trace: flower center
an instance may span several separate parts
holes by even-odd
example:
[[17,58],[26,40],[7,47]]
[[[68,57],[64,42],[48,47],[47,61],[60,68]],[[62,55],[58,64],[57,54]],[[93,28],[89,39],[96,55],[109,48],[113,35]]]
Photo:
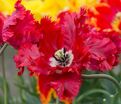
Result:
[[121,12],[119,12],[116,14],[116,18],[120,20],[121,20]]
[[119,27],[121,20],[121,12],[117,12],[119,13],[116,13],[115,17],[112,23],[112,25],[114,29],[114,30],[119,31],[120,31]]
[[71,50],[67,51],[66,50],[65,48],[61,48],[63,49],[57,50],[54,54],[54,56],[49,59],[50,61],[50,66],[53,67],[59,66],[64,67],[69,67],[70,66],[72,62],[74,57]]

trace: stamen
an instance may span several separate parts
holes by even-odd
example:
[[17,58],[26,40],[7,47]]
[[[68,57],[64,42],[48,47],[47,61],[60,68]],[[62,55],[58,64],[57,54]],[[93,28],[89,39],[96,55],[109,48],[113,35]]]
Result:
[[120,20],[121,20],[121,12],[119,12],[116,14],[116,18]]
[[50,58],[50,66],[54,67],[58,66],[63,67],[69,67],[71,64],[73,60],[73,55],[71,50],[67,51],[65,50],[67,49],[63,48],[55,52],[54,56],[53,54],[53,57]]
[[120,31],[119,27],[121,20],[121,12],[117,12],[113,21],[112,20],[112,25],[113,29],[119,32],[121,32],[121,29]]

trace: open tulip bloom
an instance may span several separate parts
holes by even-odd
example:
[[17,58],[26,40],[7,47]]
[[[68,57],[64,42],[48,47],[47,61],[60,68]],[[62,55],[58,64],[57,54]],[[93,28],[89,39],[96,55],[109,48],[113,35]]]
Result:
[[[19,70],[18,74],[21,75],[23,72],[25,66],[29,70],[30,74],[36,76],[38,81],[38,89],[40,93],[40,98],[48,99],[49,94],[51,90],[55,90],[54,91],[60,100],[65,100],[71,103],[78,94],[82,84],[83,84],[83,80],[82,75],[85,70],[91,70],[95,71],[104,72],[111,70],[115,66],[119,64],[119,56],[121,52],[121,40],[119,32],[118,32],[111,28],[109,24],[103,23],[104,27],[100,26],[100,19],[97,24],[101,27],[98,29],[96,27],[89,23],[89,19],[93,17],[98,17],[92,13],[84,8],[81,8],[79,12],[73,12],[69,10],[61,12],[57,17],[57,19],[53,21],[50,16],[46,16],[40,19],[40,21],[36,21],[30,11],[25,9],[22,5],[20,0],[18,0],[15,5],[15,11],[10,16],[5,18],[0,14],[0,37],[2,37],[2,40],[0,40],[0,43],[6,42],[17,50],[17,53],[14,58],[16,65]],[[48,101],[43,101],[44,104]],[[95,8],[98,10],[101,8]],[[109,28],[110,27],[110,31]]]

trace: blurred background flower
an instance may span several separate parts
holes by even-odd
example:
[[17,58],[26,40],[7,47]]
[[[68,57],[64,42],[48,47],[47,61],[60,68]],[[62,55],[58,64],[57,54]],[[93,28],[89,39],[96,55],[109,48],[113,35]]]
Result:
[[[24,0],[22,1],[23,5],[27,8],[25,9],[31,10],[31,11],[34,15],[37,18],[35,19],[40,19],[40,17],[47,15],[54,17],[57,16],[58,13],[65,10],[69,10],[76,11],[80,9],[80,6],[86,6],[91,7],[97,4],[98,2],[98,0]],[[4,13],[6,15],[10,15],[14,10],[14,5],[17,0],[1,0],[0,3],[0,12]]]

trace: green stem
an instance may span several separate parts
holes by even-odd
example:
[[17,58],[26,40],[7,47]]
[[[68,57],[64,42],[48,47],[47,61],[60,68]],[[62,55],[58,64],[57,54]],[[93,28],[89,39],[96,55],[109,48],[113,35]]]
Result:
[[1,62],[2,66],[2,71],[4,80],[3,84],[4,96],[4,104],[8,104],[8,100],[7,91],[7,87],[6,76],[5,67],[4,58],[4,54],[3,52],[1,57],[2,59],[2,64]]
[[9,45],[6,43],[5,43],[0,50],[0,55],[4,52],[5,48]]
[[82,74],[82,78],[87,79],[91,79],[96,78],[100,79],[104,78],[102,79],[107,79],[113,82],[117,88],[119,92],[121,89],[121,87],[118,81],[113,77],[109,75],[103,74],[94,74],[88,75]]
[[59,100],[60,99],[56,98],[56,104],[59,104]]
[[87,98],[85,97],[95,93],[102,93],[110,97],[111,96],[110,93],[107,92],[107,91],[99,89],[93,89],[95,90],[91,90],[86,92],[80,96],[78,97],[76,101],[79,102],[84,98]]

